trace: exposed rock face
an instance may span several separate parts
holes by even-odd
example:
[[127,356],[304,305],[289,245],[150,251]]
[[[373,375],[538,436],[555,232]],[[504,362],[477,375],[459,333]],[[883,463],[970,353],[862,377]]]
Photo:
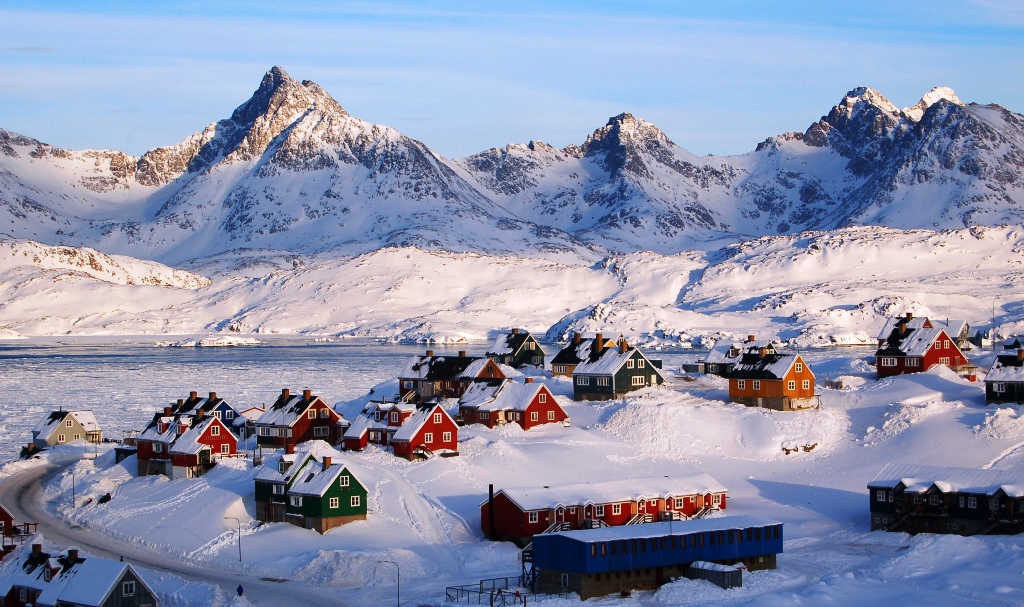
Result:
[[314,82],[294,80],[277,66],[266,73],[253,96],[226,118],[174,145],[151,150],[139,158],[108,151],[71,152],[0,130],[0,227],[12,236],[76,245],[96,245],[112,251],[176,262],[244,247],[311,252],[334,250],[353,255],[392,244],[477,252],[603,255],[608,251],[651,250],[668,254],[712,240],[869,224],[906,229],[1024,222],[1024,119],[1000,106],[964,105],[950,88],[936,87],[912,107],[900,110],[872,88],[856,88],[803,133],[788,133],[763,141],[752,153],[731,157],[697,157],[676,145],[657,127],[626,112],[614,117],[579,144],[557,149],[540,141],[494,148],[463,159],[447,160],[391,128],[356,119]]

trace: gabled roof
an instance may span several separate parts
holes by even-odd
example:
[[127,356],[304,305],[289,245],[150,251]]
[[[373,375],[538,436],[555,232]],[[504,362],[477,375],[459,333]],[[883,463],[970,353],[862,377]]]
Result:
[[[315,401],[323,402],[320,397],[312,394],[306,395],[292,394],[288,391],[282,391],[275,402],[254,422],[260,425],[289,426],[293,425]],[[329,406],[327,407],[337,418],[342,417]]]
[[[177,419],[172,416],[168,417],[158,413],[144,431],[137,436],[136,440],[158,442],[168,444],[174,442],[178,435],[178,425],[185,429],[191,424],[192,418],[188,417]],[[161,423],[167,423],[166,429],[162,432],[159,429]]]
[[[495,364],[485,357],[463,356],[435,356],[418,356],[412,359],[399,375],[399,379],[421,379],[429,381],[451,381],[463,379],[476,379],[480,377],[483,370],[489,364]],[[495,378],[499,379],[503,378],[503,374]]]
[[39,422],[33,429],[33,435],[40,437],[48,437],[70,416],[88,432],[100,431],[100,428],[93,412],[89,410],[77,411],[64,411],[60,410],[51,412]]
[[[511,332],[504,334],[498,336],[487,351],[485,356],[498,355],[513,355],[519,352],[527,341],[536,341],[529,332],[525,331],[517,330],[517,332]],[[545,353],[540,348],[538,342],[538,350],[540,354]]]
[[945,492],[957,492],[993,495],[1002,489],[1010,497],[1024,497],[1024,474],[1010,470],[974,469],[928,466],[909,464],[886,464],[872,481],[868,483],[868,488],[876,488],[893,489],[902,483],[908,491],[922,493],[927,491],[933,486],[938,486]]
[[[761,349],[755,346],[748,349],[742,356],[731,372],[730,378],[745,379],[782,380],[793,366],[798,362],[803,362],[799,354],[779,352],[773,348],[764,348],[765,354],[761,356]],[[811,368],[804,363],[806,370],[811,373]]]
[[630,359],[636,354],[647,362],[644,368],[661,376],[660,370],[650,363],[640,350],[634,347],[629,347],[623,352],[621,347],[617,345],[613,347],[604,347],[600,353],[591,352],[590,357],[576,366],[573,375],[611,375],[617,372]]
[[698,473],[689,475],[629,479],[599,483],[584,483],[554,486],[511,488],[503,488],[497,493],[503,493],[524,511],[546,509],[558,507],[578,507],[590,504],[596,505],[659,498],[727,492],[726,488],[706,473]]
[[892,332],[901,325],[906,325],[907,329],[933,328],[933,326],[927,317],[913,317],[909,318],[903,316],[901,317],[889,317],[877,336],[877,339],[882,340],[888,339]]
[[475,408],[480,411],[525,411],[540,392],[545,391],[553,401],[553,395],[543,383],[522,383],[507,379],[499,384],[493,385],[480,383],[472,385],[459,401],[459,407]]
[[[551,362],[552,365],[577,365],[583,361],[590,358],[594,343],[596,338],[589,338],[585,339],[581,339],[578,344],[572,341],[555,355]],[[614,339],[601,338],[605,348],[614,348],[616,345]]]
[[941,339],[943,335],[949,338],[944,329],[938,328],[918,328],[916,329],[907,329],[904,333],[896,328],[877,351],[875,356],[924,356],[935,341]]
[[209,446],[200,442],[203,437],[211,426],[218,426],[226,436],[232,436],[229,429],[220,419],[213,416],[206,416],[193,426],[188,429],[180,435],[174,443],[170,450],[171,453],[192,455],[196,455],[205,448],[209,448]]
[[51,605],[59,601],[73,604],[98,607],[103,604],[114,590],[118,588],[118,584],[130,569],[134,572],[134,576],[155,597],[152,590],[128,563],[90,556],[72,567],[61,572],[44,590],[37,601],[38,604]]
[[332,463],[325,468],[321,461],[310,460],[306,462],[296,476],[296,480],[289,489],[289,494],[298,495],[322,497],[330,486],[341,474],[347,467],[341,463],[334,463],[332,457]]
[[1017,353],[1004,355],[997,355],[984,381],[987,383],[996,382],[1024,382],[1024,361]]
[[446,411],[439,405],[435,405],[420,408],[402,424],[395,433],[392,440],[395,441],[411,441],[422,428],[430,419],[434,413],[441,413],[450,421],[454,422]]

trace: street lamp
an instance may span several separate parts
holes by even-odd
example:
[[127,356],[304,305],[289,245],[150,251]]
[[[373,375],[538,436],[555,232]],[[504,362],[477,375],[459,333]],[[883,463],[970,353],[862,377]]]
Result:
[[75,508],[75,502],[76,504],[75,495],[75,475],[73,471],[69,471],[72,477],[72,509]]
[[224,516],[224,520],[231,519],[235,520],[238,525],[238,537],[237,541],[238,545],[239,561],[242,562],[241,536],[241,525],[240,520],[236,517],[232,517]]
[[397,562],[386,560],[378,560],[377,563],[388,563],[392,564],[396,566],[397,574],[397,587],[396,607],[400,604],[400,568]]

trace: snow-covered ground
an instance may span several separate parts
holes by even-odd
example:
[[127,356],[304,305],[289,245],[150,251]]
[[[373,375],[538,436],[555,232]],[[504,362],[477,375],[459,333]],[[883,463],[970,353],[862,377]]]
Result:
[[[284,524],[253,525],[253,471],[248,460],[227,460],[201,479],[171,481],[162,477],[135,478],[133,460],[114,465],[112,452],[73,464],[78,500],[94,499],[90,504],[70,509],[71,476],[66,474],[43,488],[49,509],[94,532],[153,547],[174,559],[239,569],[233,516],[242,519],[243,568],[251,576],[294,579],[336,588],[355,604],[386,604],[394,598],[394,568],[376,561],[391,560],[400,564],[404,604],[442,604],[445,585],[469,584],[484,578],[518,575],[520,552],[511,544],[485,541],[479,529],[479,506],[492,482],[496,487],[587,482],[707,472],[730,489],[729,513],[765,515],[785,522],[785,548],[777,570],[746,574],[743,588],[724,591],[707,583],[683,580],[628,598],[594,599],[593,603],[618,607],[720,604],[743,605],[861,605],[873,601],[919,601],[934,605],[1018,605],[1024,602],[1024,539],[1012,536],[962,537],[869,532],[867,482],[887,462],[1018,469],[1024,461],[1024,420],[1017,405],[985,406],[982,387],[942,371],[875,381],[866,348],[804,351],[819,381],[843,379],[842,390],[823,389],[821,410],[781,414],[726,403],[726,381],[704,375],[677,381],[677,390],[653,390],[605,403],[574,403],[568,397],[572,387],[565,379],[545,379],[573,420],[572,428],[554,425],[525,432],[513,425],[490,430],[474,425],[460,431],[460,456],[409,463],[376,448],[343,456],[370,492],[370,517],[321,535]],[[341,394],[339,410],[351,417],[371,385],[388,377],[404,357],[377,357],[377,369],[363,373],[361,388],[331,384],[339,366],[329,360],[317,365],[282,346],[276,363],[273,346],[243,350],[268,353],[262,364],[222,363],[237,370],[225,376],[214,360],[195,362],[196,379],[219,375],[218,395],[261,388],[270,395],[282,387],[261,376],[261,368],[274,375],[289,364],[306,374],[302,385],[335,387],[324,395]],[[156,388],[180,382],[180,366],[135,360],[97,365],[100,376],[132,378],[141,365]],[[68,380],[41,364],[34,373],[18,365],[22,386],[34,382],[54,399]],[[146,390],[140,399],[111,397],[108,414],[144,420],[155,392]],[[536,603],[551,607],[578,604],[571,599],[537,596]],[[7,410],[5,425],[12,438],[25,431]],[[985,369],[994,353],[974,352],[971,357]],[[815,449],[787,454],[782,447],[812,444]],[[163,399],[167,401],[195,388],[183,386]],[[108,491],[114,498],[102,506],[95,499]],[[190,596],[178,595],[172,604],[189,605]],[[665,357],[674,367],[680,356]]]

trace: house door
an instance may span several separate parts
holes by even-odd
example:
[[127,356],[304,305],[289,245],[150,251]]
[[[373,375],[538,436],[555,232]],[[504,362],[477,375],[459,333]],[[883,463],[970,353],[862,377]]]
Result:
[[663,567],[657,567],[655,570],[655,575],[656,577],[655,582],[658,587],[664,584],[664,571]]
[[560,507],[555,510],[555,521],[559,523],[564,522],[564,516],[565,512],[563,508]]
[[656,386],[657,384],[657,375],[655,374],[651,374],[650,377],[650,385],[652,386]]

